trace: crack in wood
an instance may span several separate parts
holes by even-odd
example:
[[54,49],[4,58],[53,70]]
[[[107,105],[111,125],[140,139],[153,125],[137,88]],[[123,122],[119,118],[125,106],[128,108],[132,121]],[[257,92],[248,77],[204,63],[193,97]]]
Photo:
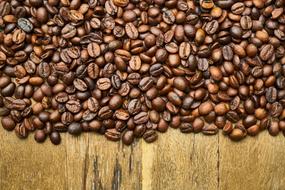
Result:
[[220,142],[219,133],[218,135],[218,145],[217,154],[218,158],[217,159],[217,172],[218,174],[217,175],[218,189],[220,189]]
[[112,190],[119,190],[120,188],[122,176],[122,170],[117,158],[116,159],[116,163],[114,169],[114,173],[112,183]]
[[98,164],[98,157],[96,154],[95,160],[93,162],[93,169],[94,177],[93,186],[92,190],[102,190],[103,188],[99,173]]
[[86,189],[87,177],[89,162],[89,137],[87,140],[87,146],[84,159],[83,174],[83,180],[82,178],[83,182],[83,188],[84,190]]
[[133,145],[130,146],[131,152],[129,156],[129,174],[131,174],[133,169]]

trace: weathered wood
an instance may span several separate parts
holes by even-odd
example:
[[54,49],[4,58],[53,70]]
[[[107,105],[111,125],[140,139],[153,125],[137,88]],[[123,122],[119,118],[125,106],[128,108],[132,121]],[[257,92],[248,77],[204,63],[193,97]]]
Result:
[[139,189],[153,190],[162,189],[234,189],[284,189],[285,185],[284,173],[285,169],[285,138],[281,134],[277,137],[271,137],[265,131],[254,138],[249,137],[239,143],[235,143],[226,138],[221,134],[214,136],[205,136],[201,134],[182,134],[177,130],[170,129],[166,134],[159,134],[159,140],[153,144],[148,144],[142,141],[128,147],[119,143],[107,141],[104,137],[90,133],[75,137],[64,134],[61,146],[55,146],[48,142],[41,144],[34,143],[33,134],[26,140],[20,140],[13,133],[0,129],[0,189],[22,189],[26,190],[43,189],[77,189],[97,190],[104,189]]
[[217,176],[218,172],[217,168],[218,158],[217,154],[218,146],[218,136],[213,136],[209,137],[201,134],[193,135],[195,134],[181,134],[178,129],[177,131],[171,130],[167,133],[159,136],[159,142],[152,144],[143,143],[143,178],[147,181],[143,181],[144,189],[177,189],[179,186],[179,189],[216,189],[218,186]]
[[237,143],[234,143],[220,135],[220,185],[221,189],[225,189],[238,190],[242,189],[277,190],[285,189],[285,180],[284,176],[285,168],[285,137],[280,133],[279,136],[275,137],[270,136],[267,132],[262,132],[256,137],[248,137],[242,141]]
[[37,189],[41,190],[60,189],[67,189],[68,180],[65,176],[66,166],[66,150],[65,145],[59,146],[56,148],[49,142],[40,145],[36,145],[32,135],[25,141],[18,139],[13,132],[6,132],[1,127],[0,132],[0,189],[7,190],[24,190]]

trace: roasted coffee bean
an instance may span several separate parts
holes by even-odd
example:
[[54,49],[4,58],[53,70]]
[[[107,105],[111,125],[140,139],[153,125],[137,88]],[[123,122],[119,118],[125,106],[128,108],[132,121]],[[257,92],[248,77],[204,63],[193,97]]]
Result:
[[275,102],[277,99],[277,89],[273,87],[269,87],[266,92],[266,100],[271,103]]
[[68,126],[68,132],[73,135],[78,135],[82,132],[82,128],[80,124],[81,123],[74,123],[76,122],[72,123]]
[[182,123],[179,127],[181,132],[184,133],[189,133],[194,131],[193,127],[191,123]]
[[125,132],[122,137],[122,142],[127,145],[130,145],[134,140],[134,132],[130,130],[129,130]]
[[144,133],[143,138],[147,143],[150,143],[156,141],[158,137],[157,133],[153,130],[148,130]]
[[111,86],[111,82],[109,78],[101,78],[97,80],[97,87],[101,90],[108,90]]
[[125,29],[127,36],[131,39],[137,39],[139,35],[139,33],[137,29],[133,23],[131,22],[130,22],[125,25]]
[[78,113],[80,111],[81,107],[81,105],[79,101],[73,100],[69,100],[65,105],[67,110],[73,113]]
[[115,129],[107,129],[105,133],[105,137],[109,140],[113,141],[117,141],[120,140],[121,136],[121,135],[122,134]]
[[100,105],[98,101],[98,100],[93,97],[90,97],[87,102],[87,106],[89,110],[93,112],[97,112],[99,110],[100,106]]
[[207,34],[211,35],[217,32],[218,30],[219,24],[217,20],[213,20],[209,22],[205,25],[205,30],[207,33]]
[[100,46],[95,42],[91,42],[93,43],[88,44],[87,49],[89,55],[94,58],[98,57],[101,53],[101,51]]
[[271,44],[267,44],[263,46],[260,52],[260,58],[264,61],[265,61],[269,60],[272,56],[274,52],[274,48]]
[[35,133],[34,137],[35,141],[38,141],[36,142],[40,143],[44,142],[46,138],[46,134],[45,134],[44,130],[37,130]]
[[206,135],[213,135],[218,133],[218,127],[216,125],[212,124],[210,125],[205,125],[202,129],[202,133]]
[[59,145],[61,141],[61,138],[59,133],[55,131],[53,132],[49,135],[49,137],[51,142],[55,145]]
[[143,124],[147,122],[149,118],[148,115],[149,114],[145,112],[142,112],[138,113],[138,114],[134,116],[134,123],[138,125]]
[[65,25],[61,31],[62,37],[66,39],[69,39],[75,36],[77,32],[75,26],[71,25],[72,24],[68,24],[66,25]]
[[13,130],[16,126],[16,124],[14,120],[10,117],[8,116],[4,116],[6,117],[2,117],[1,120],[1,124],[3,128],[9,131]]
[[229,135],[230,139],[234,141],[239,141],[243,139],[244,137],[244,133],[241,129],[237,128],[236,129],[235,127]]
[[255,137],[262,129],[267,129],[271,135],[276,136],[280,130],[284,131],[285,107],[285,61],[284,56],[285,26],[284,7],[281,0],[271,1],[200,0],[195,2],[176,0],[167,1],[161,0],[148,1],[128,0],[90,0],[82,2],[78,0],[40,0],[18,1],[13,0],[0,2],[0,86],[0,112],[2,126],[9,131],[14,129],[18,137],[26,138],[29,132],[36,130],[33,138],[38,142],[44,142],[48,134],[53,144],[59,144],[61,140],[58,132],[67,132],[77,136],[83,131],[95,131],[106,136],[110,140],[116,141],[122,139],[123,144],[130,145],[138,137],[144,138],[146,142],[154,142],[158,136],[156,132],[166,132],[168,127],[179,128],[182,133],[199,132],[210,135],[218,133],[218,129],[223,129],[223,133],[233,140],[242,140],[247,134]]
[[17,24],[19,27],[20,28],[24,31],[28,33],[32,31],[33,30],[33,26],[31,22],[27,19],[23,18],[19,18],[17,21]]

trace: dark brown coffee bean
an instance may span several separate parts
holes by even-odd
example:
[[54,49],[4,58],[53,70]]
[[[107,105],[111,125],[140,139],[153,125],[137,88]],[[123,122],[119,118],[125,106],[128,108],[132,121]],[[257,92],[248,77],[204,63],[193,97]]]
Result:
[[65,105],[67,110],[73,113],[78,113],[80,111],[81,107],[81,105],[79,101],[73,100],[69,100]]
[[149,117],[148,118],[148,113],[144,112],[142,112],[138,113],[138,114],[134,116],[134,123],[139,125],[142,124],[146,123],[147,122]]
[[143,138],[147,143],[150,143],[156,141],[158,137],[157,133],[153,130],[148,130],[144,133]]
[[219,25],[218,21],[214,20],[213,20],[209,22],[205,25],[205,30],[207,33],[207,34],[211,35],[217,32],[218,30]]
[[200,71],[204,71],[208,70],[209,64],[208,60],[205,58],[201,58],[199,59],[198,60],[198,68]]
[[210,125],[205,125],[202,129],[202,133],[206,135],[214,135],[218,133],[218,127],[216,125],[212,124]]
[[59,145],[61,141],[61,138],[59,133],[55,131],[51,133],[49,137],[51,142],[55,145]]
[[233,51],[231,47],[229,46],[224,46],[222,50],[223,56],[226,61],[231,61],[233,58]]
[[191,123],[182,123],[179,127],[179,128],[182,133],[189,133],[194,131],[193,127]]
[[75,36],[77,32],[75,27],[73,25],[69,24],[65,25],[63,29],[61,31],[62,37],[66,39],[69,39]]
[[226,118],[230,121],[234,123],[235,123],[240,119],[239,115],[235,112],[234,111],[230,111],[226,114]]
[[16,126],[15,129],[16,136],[21,139],[27,138],[28,136],[28,131],[23,124],[22,122],[21,124]]
[[273,56],[274,52],[274,48],[271,44],[267,44],[263,46],[260,52],[260,57],[263,61],[267,61],[268,60]]
[[99,110],[100,106],[100,105],[98,101],[98,100],[92,97],[90,97],[87,102],[88,109],[93,112],[97,112]]
[[271,124],[268,129],[269,134],[273,136],[277,136],[278,135],[280,131],[278,121],[273,120],[272,122],[271,120]]
[[82,132],[82,128],[80,124],[81,123],[74,123],[76,122],[72,123],[68,126],[68,132],[73,135],[78,135]]
[[153,86],[154,82],[152,78],[150,77],[145,77],[140,81],[139,86],[139,87],[142,91],[146,91],[148,90]]
[[277,89],[273,87],[269,87],[266,91],[266,100],[271,103],[275,102],[277,99]]
[[134,140],[134,132],[130,130],[129,130],[125,132],[122,137],[122,142],[127,145],[133,144],[132,143]]
[[125,29],[126,33],[130,39],[137,39],[139,34],[138,30],[137,29],[133,23],[130,22],[125,25]]
[[73,82],[74,87],[78,90],[83,92],[87,90],[88,88],[86,84],[83,80],[77,78],[77,80],[76,78]]
[[36,130],[36,131],[34,135],[35,142],[36,140],[39,144],[40,143],[44,142],[46,138],[46,134],[45,134],[44,130]]
[[163,12],[162,17],[164,22],[168,24],[173,24],[175,21],[175,17],[174,13],[170,10],[167,10]]
[[15,128],[16,124],[14,120],[10,117],[8,116],[4,116],[6,117],[2,117],[1,120],[1,124],[3,128],[9,131],[11,131]]
[[107,129],[105,133],[105,137],[109,140],[113,141],[117,141],[120,140],[121,136],[121,135],[122,134],[115,129]]

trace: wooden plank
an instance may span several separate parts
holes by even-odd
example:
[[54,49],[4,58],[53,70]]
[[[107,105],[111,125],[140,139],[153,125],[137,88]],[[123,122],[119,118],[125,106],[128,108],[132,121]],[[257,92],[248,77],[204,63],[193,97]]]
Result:
[[0,189],[6,190],[27,190],[31,189],[36,190],[65,189],[67,189],[67,178],[65,178],[66,162],[65,154],[62,153],[66,151],[64,144],[56,147],[49,142],[40,145],[35,142],[32,135],[26,140],[21,140],[17,138],[13,132],[7,132],[0,127],[0,175]]
[[119,143],[108,141],[102,136],[90,133],[82,135],[76,138],[68,135],[66,145],[67,150],[66,154],[67,158],[67,173],[68,189],[90,189],[94,190],[105,189],[141,189],[141,155],[140,142],[128,147]]
[[35,143],[32,135],[26,140],[20,140],[12,133],[0,129],[0,189],[34,189],[86,189],[90,190],[107,189],[144,189],[148,190],[167,189],[234,189],[284,189],[285,185],[284,173],[285,169],[285,140],[282,134],[275,138],[270,136],[265,131],[254,138],[249,137],[238,143],[234,143],[221,134],[209,137],[201,134],[182,134],[177,130],[170,129],[166,134],[159,134],[159,140],[153,144],[148,144],[142,141],[128,147],[121,144],[108,141],[102,136],[91,133],[75,137],[68,135],[63,135],[62,145],[54,146],[48,141],[41,145]]
[[275,137],[270,136],[267,132],[262,132],[256,138],[248,137],[239,143],[234,143],[220,134],[220,189],[226,189],[237,190],[241,189],[280,190],[285,188],[285,180],[284,176],[285,166],[285,141],[284,136],[280,134],[279,136]]
[[126,146],[121,143],[119,143],[108,141],[102,136],[98,137],[98,135],[90,134],[89,139],[89,152],[90,168],[93,174],[87,177],[87,190],[90,186],[92,190],[105,189],[110,189],[114,190],[125,189],[134,189],[138,190],[142,189],[142,164],[142,155],[141,142],[137,142],[130,146]]
[[182,134],[177,130],[170,129],[166,134],[161,134],[158,141],[153,144],[149,144],[143,143],[143,189],[177,189],[179,186],[179,189],[217,189],[218,185],[218,180],[217,176],[218,172],[217,166],[218,162],[218,136],[213,136],[209,137],[201,134],[193,135],[195,134]]

